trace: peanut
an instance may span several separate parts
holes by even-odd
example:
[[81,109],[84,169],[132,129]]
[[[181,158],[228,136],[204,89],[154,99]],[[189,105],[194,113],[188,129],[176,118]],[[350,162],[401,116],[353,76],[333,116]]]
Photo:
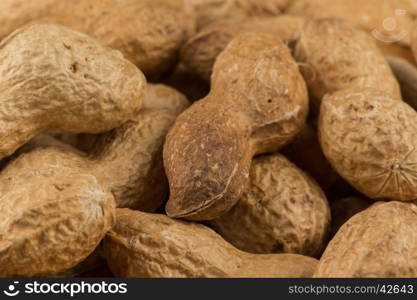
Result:
[[301,254],[311,256],[319,255],[327,240],[330,223],[330,209],[326,197],[318,185],[306,174],[299,169],[280,154],[273,154],[255,158],[251,167],[249,182],[237,204],[228,212],[220,217],[208,223],[224,238],[239,249],[253,253],[273,253],[277,252]]
[[204,27],[183,46],[181,52],[181,61],[192,71],[205,80],[209,82],[213,66],[217,57],[226,47],[234,37],[241,33],[248,32],[254,32],[274,34],[286,41],[294,39],[304,23],[304,19],[298,17],[286,15],[278,16],[277,17],[236,19],[217,21]]
[[101,44],[121,51],[126,58],[136,65],[148,76],[153,76],[164,72],[173,66],[177,58],[177,53],[183,42],[191,36],[195,29],[195,18],[194,11],[181,0],[73,0],[69,1],[57,0],[2,0],[0,6],[0,39],[22,26],[31,23],[50,23],[63,25],[84,33],[98,40]]
[[374,199],[387,199],[407,201],[417,199],[417,188],[415,175],[417,158],[416,146],[417,138],[417,113],[406,103],[393,98],[379,91],[359,89],[361,90],[346,90],[327,95],[322,102],[319,123],[319,131],[321,144],[324,153],[338,173],[358,190],[367,196]]
[[196,11],[197,19],[197,27],[200,28],[215,21],[233,18],[260,17],[275,16],[281,14],[283,10],[287,7],[289,0],[265,0],[261,1],[253,0],[184,0]]
[[306,277],[311,276],[317,265],[317,261],[312,258],[294,254],[278,254],[260,255],[245,253],[235,248],[226,242],[212,230],[202,225],[175,220],[163,215],[145,213],[126,209],[117,209],[117,223],[106,237],[104,243],[105,254],[109,265],[113,273],[119,277]]
[[94,176],[84,171],[77,162],[70,159],[60,161],[54,153],[49,152],[39,161],[37,155],[41,150],[25,154],[9,164],[0,175],[0,212],[1,218],[0,229],[0,277],[29,276],[49,276],[71,268],[88,256],[96,247],[105,234],[112,226],[114,222],[115,201],[112,194],[103,188]]
[[417,245],[417,239],[416,235],[417,229],[417,209],[414,203],[403,203],[395,201],[384,203],[378,203],[352,217],[347,223],[343,225],[328,245],[320,261],[318,268],[314,275],[316,277],[417,277],[417,260],[415,256]]
[[170,198],[166,207],[167,214],[172,217],[182,217],[193,220],[214,219],[229,210],[238,200],[249,175],[249,170],[252,158],[256,154],[275,151],[289,142],[301,129],[304,125],[308,109],[308,98],[305,84],[292,57],[288,48],[278,39],[266,34],[245,33],[235,38],[218,58],[214,67],[211,90],[207,97],[195,103],[179,116],[168,134],[164,148],[164,164],[170,186]]
[[59,130],[77,132],[97,133],[111,130],[129,119],[141,106],[146,81],[143,75],[135,66],[124,59],[120,53],[101,46],[88,36],[58,25],[35,25],[16,31],[0,43],[0,59],[2,63],[0,74],[0,159],[10,155],[19,147],[43,131],[52,130]]
[[414,0],[352,0],[348,1],[340,0],[294,0],[289,5],[286,13],[293,14],[311,19],[316,18],[336,18],[348,21],[363,29],[374,40],[385,55],[398,56],[412,61],[412,57],[410,49],[410,37],[409,33],[416,18],[417,4]]
[[301,70],[313,97],[315,105],[319,104],[325,94],[345,89],[370,88],[381,90],[396,99],[401,99],[401,94],[399,86],[388,64],[371,37],[348,22],[336,19],[325,19],[307,21],[295,46],[295,57],[297,61],[305,65]]

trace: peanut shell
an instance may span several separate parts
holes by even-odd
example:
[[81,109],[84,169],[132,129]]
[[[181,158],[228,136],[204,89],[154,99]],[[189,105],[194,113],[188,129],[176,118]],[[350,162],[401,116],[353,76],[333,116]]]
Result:
[[253,253],[293,253],[314,256],[319,254],[327,240],[330,224],[330,209],[326,197],[320,187],[306,174],[300,170],[281,154],[272,154],[258,157],[254,159],[250,172],[249,182],[237,204],[228,212],[220,217],[208,223],[226,240],[241,250]]
[[345,89],[366,88],[378,89],[397,99],[401,99],[400,87],[384,57],[370,36],[350,23],[339,19],[324,18],[307,21],[295,46],[295,58],[302,66],[301,70],[317,106],[325,94]]
[[249,170],[252,158],[256,154],[274,152],[289,142],[304,126],[308,110],[308,99],[306,87],[296,64],[292,58],[290,51],[279,38],[265,34],[246,33],[240,35],[233,40],[217,59],[214,69],[210,94],[205,98],[195,103],[179,116],[168,134],[164,148],[164,164],[170,186],[170,198],[166,206],[166,213],[172,217],[179,217],[195,220],[207,220],[216,218],[230,209],[239,199],[249,175]]
[[396,201],[378,203],[352,217],[348,222],[343,225],[328,245],[321,259],[314,277],[417,277],[417,260],[416,256],[417,246],[417,209],[414,203],[403,203]]
[[204,80],[209,81],[216,58],[239,33],[250,32],[269,33],[281,38],[285,41],[295,39],[302,27],[304,22],[303,18],[285,15],[275,17],[253,18],[223,20],[211,23],[204,27],[196,34],[182,47],[181,54],[181,61],[192,71]]
[[1,217],[0,228],[0,277],[19,277],[50,276],[73,267],[90,254],[97,246],[104,235],[112,226],[114,222],[115,202],[112,194],[102,187],[95,176],[85,172],[81,166],[81,162],[75,154],[68,155],[60,151],[49,151],[39,160],[41,153],[45,153],[45,148],[23,155],[8,165],[0,176],[0,213]]
[[107,131],[119,126],[130,118],[141,106],[146,81],[143,75],[135,66],[124,59],[120,52],[104,48],[88,36],[58,25],[34,25],[16,31],[0,43],[0,59],[2,63],[0,74],[0,159],[10,155],[19,147],[43,131],[58,130],[76,132],[97,133]]
[[126,209],[117,209],[117,224],[107,235],[104,242],[105,255],[112,272],[118,277],[149,277],[153,278],[168,277],[304,277],[312,276],[317,264],[317,260],[300,255],[290,254],[255,255],[238,250],[223,240],[220,236],[210,229],[200,224],[185,222],[171,219],[164,215],[152,214]]
[[319,125],[320,142],[324,153],[338,173],[360,192],[373,199],[389,199],[407,201],[417,199],[417,154],[416,150],[417,142],[417,112],[404,102],[395,99],[379,91],[369,90],[346,90],[325,96],[321,107]]

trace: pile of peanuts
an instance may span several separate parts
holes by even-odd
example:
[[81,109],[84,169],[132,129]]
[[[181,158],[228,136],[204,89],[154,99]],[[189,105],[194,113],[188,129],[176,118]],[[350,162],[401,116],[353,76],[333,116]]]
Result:
[[411,0],[39,0],[1,0],[0,11],[0,277],[335,277],[417,277],[417,60],[417,1]]

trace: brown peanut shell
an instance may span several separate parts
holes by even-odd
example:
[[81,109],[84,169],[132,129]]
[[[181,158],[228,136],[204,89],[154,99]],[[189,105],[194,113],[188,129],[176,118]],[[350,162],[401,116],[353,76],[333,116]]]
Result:
[[389,199],[407,201],[417,199],[417,154],[416,150],[417,142],[417,112],[406,103],[395,99],[379,91],[359,89],[361,90],[347,90],[327,95],[324,99],[320,109],[319,130],[320,141],[324,153],[338,173],[360,192],[373,199]]
[[188,69],[195,73],[208,82],[212,73],[213,66],[217,57],[226,47],[234,37],[241,33],[248,32],[255,32],[273,34],[281,38],[285,41],[294,40],[304,24],[304,19],[299,17],[287,15],[281,15],[276,17],[254,18],[223,20],[211,23],[204,27],[196,34],[188,40],[186,44],[182,47],[181,54],[181,61],[186,65]]
[[417,246],[417,209],[415,204],[391,201],[384,203],[377,203],[365,210],[355,215],[344,224],[330,242],[321,258],[320,263],[313,277],[376,277],[380,278],[389,277],[417,277],[417,260],[416,256]]
[[245,253],[231,246],[212,230],[200,224],[192,223],[171,219],[164,215],[152,214],[126,209],[117,209],[117,222],[115,226],[107,235],[104,242],[105,255],[112,272],[118,277],[149,277],[153,278],[168,277],[302,277],[310,277],[317,266],[317,260],[296,254],[280,254],[260,255]]
[[210,226],[216,230],[224,239],[243,251],[254,253],[293,253],[314,256],[320,254],[326,242],[330,224],[330,209],[326,197],[320,187],[307,174],[300,170],[282,155],[278,154],[266,155],[255,158],[251,167],[249,180],[239,201],[229,212],[209,222]]
[[132,64],[123,58],[120,52],[104,48],[88,36],[58,25],[34,25],[16,31],[0,43],[0,59],[2,63],[0,74],[0,159],[10,155],[19,147],[43,131],[56,130],[76,132],[97,133],[107,131],[119,126],[130,118],[141,106],[146,81],[142,73]]
[[296,59],[302,66],[301,70],[317,107],[325,94],[345,89],[366,88],[378,89],[397,99],[401,99],[400,87],[384,57],[370,36],[350,23],[339,19],[324,18],[306,21],[295,47],[294,55]]
[[90,254],[97,246],[104,235],[112,226],[114,222],[115,201],[112,194],[101,185],[96,177],[84,171],[82,161],[78,156],[69,152],[40,149],[23,155],[8,165],[2,172],[0,176],[0,213],[1,217],[0,229],[0,277],[18,277],[49,276],[73,267]]
[[196,102],[178,117],[167,137],[164,149],[164,164],[170,186],[170,198],[166,207],[167,214],[172,217],[181,217],[194,220],[207,220],[216,218],[230,209],[239,199],[244,186],[247,181],[252,157],[256,154],[276,151],[290,141],[303,128],[308,110],[308,98],[305,84],[289,50],[280,39],[270,35],[263,34],[245,33],[235,38],[217,59],[214,69],[210,94],[205,98]]
[[210,23],[220,20],[224,20],[232,18],[259,17],[275,16],[281,14],[288,4],[289,0],[261,0],[263,1],[255,0],[184,0],[195,10],[197,17],[197,27],[201,28]]

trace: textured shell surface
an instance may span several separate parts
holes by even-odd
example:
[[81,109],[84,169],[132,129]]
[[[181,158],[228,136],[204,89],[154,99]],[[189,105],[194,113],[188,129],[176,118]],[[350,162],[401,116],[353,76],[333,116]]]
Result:
[[[340,0],[293,0],[288,7],[286,13],[300,15],[310,18],[319,18],[328,17],[344,19],[358,25],[363,29],[372,34],[375,40],[380,42],[380,44],[409,44],[409,34],[411,26],[416,18],[417,4],[415,0],[369,0],[365,1],[359,0],[352,0],[348,1]],[[389,26],[389,22],[394,23],[396,26]]]
[[417,161],[416,143],[417,139],[417,113],[407,104],[378,91],[359,89],[339,92],[326,96],[321,106],[319,125],[320,140],[324,153],[338,173],[360,192],[373,199],[413,200],[417,199],[416,169]]
[[195,9],[197,16],[197,26],[200,28],[208,24],[218,20],[234,18],[257,17],[262,17],[275,16],[281,14],[288,4],[289,0],[265,0],[261,1],[257,0],[184,0],[188,3]]
[[320,262],[314,277],[376,277],[380,278],[389,277],[417,277],[417,258],[416,254],[417,248],[417,208],[414,203],[408,203],[393,201],[384,203],[377,203],[365,210],[355,215],[344,224],[330,242],[321,258]]
[[51,129],[78,132],[97,133],[110,130],[122,124],[142,105],[142,98],[146,81],[142,73],[132,64],[125,60],[119,52],[103,47],[94,40],[85,35],[58,25],[33,25],[16,31],[0,43],[0,58],[2,65],[0,72],[0,158],[9,155],[28,140],[40,133]]
[[182,47],[181,54],[181,61],[191,70],[197,74],[202,78],[209,81],[216,58],[237,35],[244,32],[249,32],[270,33],[282,38],[285,41],[294,39],[304,24],[304,19],[300,17],[285,15],[274,17],[234,19],[222,20],[211,23],[204,27],[196,34]]
[[67,19],[69,20],[67,25],[87,34],[98,40],[102,44],[121,51],[125,57],[136,65],[148,76],[161,73],[168,70],[175,64],[179,48],[191,35],[195,29],[195,20],[193,11],[188,10],[183,1],[161,0],[89,0],[80,2],[73,9]]
[[96,247],[105,234],[112,226],[115,220],[115,202],[111,193],[103,188],[96,177],[84,171],[82,162],[77,155],[62,150],[40,149],[23,155],[8,165],[0,176],[0,192],[2,196],[0,202],[0,263],[2,267],[0,273],[0,277],[14,277],[49,276],[73,267],[91,253]]
[[325,94],[343,89],[356,88],[372,88],[381,90],[395,98],[401,99],[401,94],[399,86],[386,60],[370,36],[350,23],[339,19],[325,18],[307,21],[298,39],[294,53],[296,60],[303,65],[301,69],[312,95],[319,103]]
[[328,202],[322,190],[307,174],[300,170],[281,154],[272,154],[258,157],[254,159],[250,172],[249,182],[237,204],[227,213],[209,223],[221,236],[241,250],[254,253],[294,253],[312,256],[318,255],[323,248],[329,231],[330,219],[330,211]]
[[69,1],[55,0],[3,0],[0,4],[0,39],[24,25],[36,23],[60,24],[80,31],[98,40],[101,44],[121,51],[128,60],[135,64],[147,75],[159,74],[168,70],[175,62],[179,48],[185,40],[195,32],[195,11],[182,0],[73,0]]
[[[174,122],[177,115],[189,106],[189,102],[186,97],[172,88],[161,84],[147,84],[144,100],[144,107],[130,120],[112,131],[97,135],[62,133],[42,134],[28,142],[10,157],[10,160],[25,152],[29,152],[37,148],[46,148],[57,147],[75,153],[84,158],[85,166],[91,174],[93,174],[113,193],[118,207],[127,207],[152,212],[159,208],[166,199],[168,194],[168,184],[163,167],[162,154],[163,145],[167,132]],[[75,148],[90,145],[86,153]]]
[[65,10],[70,2],[74,3],[81,0],[62,1],[60,0],[38,0],[34,1],[22,0],[2,0],[0,3],[0,40],[2,39],[15,30],[33,21],[52,15],[57,15]]
[[166,135],[178,115],[189,106],[189,101],[180,93],[173,89],[163,85],[148,84],[146,89],[144,100],[144,108],[131,120],[111,132],[100,136],[96,142],[96,149],[92,151],[91,158],[94,164],[94,169],[92,173],[97,175],[109,188],[113,192],[118,207],[125,207],[150,212],[157,210],[168,197],[168,185],[163,166],[162,150]]
[[117,209],[117,221],[115,226],[107,235],[104,242],[105,255],[112,271],[116,276],[125,277],[287,277],[300,277],[311,276],[317,264],[317,260],[304,256],[292,254],[257,255],[246,253],[238,250],[225,241],[211,229],[200,224],[187,222],[171,219],[164,215],[152,214],[126,209]]
[[292,58],[289,50],[280,39],[266,34],[245,33],[235,38],[217,59],[212,78],[212,90],[207,97],[195,103],[178,117],[168,135],[164,148],[164,163],[170,185],[170,197],[166,210],[170,216],[197,219],[213,219],[231,208],[238,200],[248,176],[252,156],[257,153],[275,151],[290,141],[303,128],[308,110],[308,99],[306,86],[295,62]]

